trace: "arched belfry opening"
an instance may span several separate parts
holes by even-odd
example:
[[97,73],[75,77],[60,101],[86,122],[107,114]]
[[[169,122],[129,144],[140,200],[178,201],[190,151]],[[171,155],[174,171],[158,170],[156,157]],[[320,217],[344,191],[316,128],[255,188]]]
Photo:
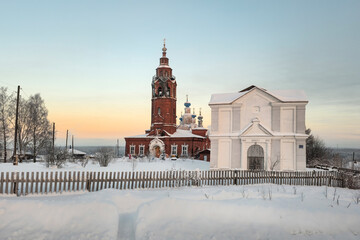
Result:
[[248,165],[248,169],[251,170],[264,170],[264,151],[262,147],[259,145],[255,144],[251,146],[250,146],[247,152]]
[[158,89],[158,95],[160,98],[163,94],[162,88],[160,86]]

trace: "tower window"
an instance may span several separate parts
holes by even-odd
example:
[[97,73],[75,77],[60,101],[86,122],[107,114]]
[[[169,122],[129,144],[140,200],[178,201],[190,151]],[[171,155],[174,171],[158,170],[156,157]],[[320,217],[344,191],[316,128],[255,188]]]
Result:
[[159,106],[158,111],[158,115],[161,115],[161,108]]
[[158,89],[158,96],[162,96],[163,92],[162,94],[162,88],[160,86]]

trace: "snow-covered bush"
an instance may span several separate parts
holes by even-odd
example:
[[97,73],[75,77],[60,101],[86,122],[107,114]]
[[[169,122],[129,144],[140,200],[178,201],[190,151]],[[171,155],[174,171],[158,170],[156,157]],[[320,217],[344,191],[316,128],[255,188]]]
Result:
[[113,159],[114,154],[112,150],[105,147],[103,147],[98,150],[99,151],[95,154],[95,158],[98,162],[101,167],[107,167],[109,164]]
[[69,155],[65,148],[63,149],[59,147],[55,147],[54,150],[54,154],[52,150],[49,150],[46,156],[45,157],[46,166],[48,167],[52,166],[56,166],[57,168],[61,168],[66,162],[66,161],[69,157]]
[[360,174],[348,172],[344,173],[342,173],[343,180],[343,184],[345,188],[346,187],[352,189],[360,189]]

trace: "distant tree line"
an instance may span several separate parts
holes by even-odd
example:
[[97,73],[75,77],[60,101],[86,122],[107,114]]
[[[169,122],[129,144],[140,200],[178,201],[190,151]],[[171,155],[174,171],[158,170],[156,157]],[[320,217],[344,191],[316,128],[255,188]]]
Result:
[[[36,162],[36,158],[40,152],[45,153],[46,154],[49,150],[52,143],[52,131],[50,123],[48,119],[48,111],[43,100],[39,94],[35,94],[26,99],[27,98],[20,97],[19,105],[17,146],[17,153],[20,157],[19,161],[21,162],[25,157],[26,153],[31,153],[34,162]],[[0,150],[3,161],[6,162],[9,157],[10,151],[12,156],[13,152],[15,128],[16,100],[15,94],[9,92],[6,87],[1,87],[0,90]]]

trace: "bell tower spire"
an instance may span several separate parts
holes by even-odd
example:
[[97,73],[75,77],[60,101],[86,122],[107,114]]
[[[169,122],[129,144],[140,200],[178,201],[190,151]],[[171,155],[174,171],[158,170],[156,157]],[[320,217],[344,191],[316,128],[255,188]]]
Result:
[[160,59],[160,66],[158,67],[162,67],[169,66],[169,60],[166,55],[167,53],[166,42],[165,44],[166,39],[164,37],[164,41],[162,51],[162,57]]
[[163,51],[162,55],[163,53],[163,57],[166,57],[166,52],[167,50],[165,42],[166,40],[164,37],[164,42],[162,50]]
[[156,70],[156,74],[153,78],[152,83],[152,111],[150,135],[154,135],[173,134],[176,130],[176,89],[177,85],[176,81],[175,76],[172,75],[172,69],[169,65],[169,60],[166,55],[167,51],[165,39],[164,40],[162,51],[162,56],[160,59],[160,64]]

